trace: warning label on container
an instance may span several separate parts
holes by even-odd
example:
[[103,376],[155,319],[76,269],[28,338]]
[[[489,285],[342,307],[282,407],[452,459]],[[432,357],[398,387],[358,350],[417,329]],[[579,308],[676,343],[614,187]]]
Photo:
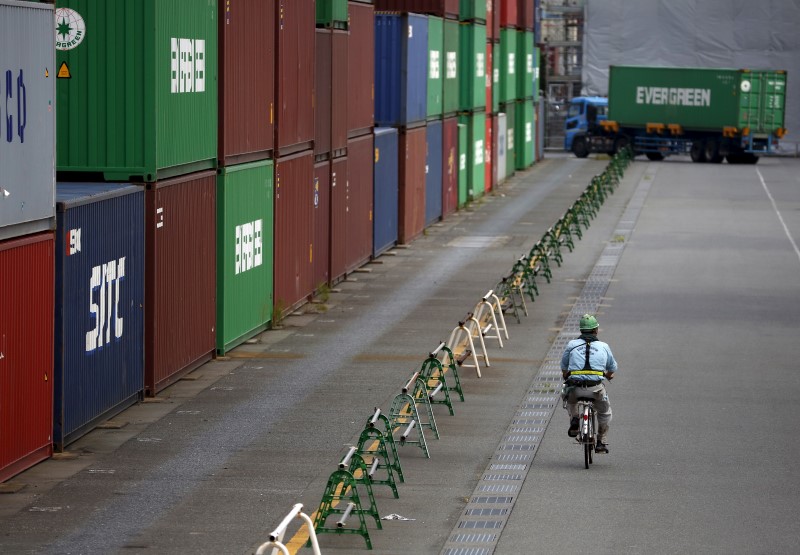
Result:
[[57,74],[57,78],[60,79],[70,79],[71,75],[70,71],[66,62],[62,62],[61,66],[60,66]]
[[55,11],[55,46],[57,50],[69,50],[73,49],[79,45],[85,37],[86,31],[85,23],[80,14],[74,10],[69,8],[57,8]]

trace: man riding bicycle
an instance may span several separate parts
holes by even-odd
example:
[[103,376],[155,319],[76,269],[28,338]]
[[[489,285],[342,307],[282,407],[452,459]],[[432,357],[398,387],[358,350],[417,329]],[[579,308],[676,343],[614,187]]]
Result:
[[608,453],[607,436],[612,414],[611,407],[605,387],[602,382],[603,376],[610,380],[617,369],[617,363],[614,358],[609,345],[597,338],[599,327],[597,319],[593,315],[586,314],[581,317],[579,324],[581,333],[580,337],[569,342],[563,352],[561,364],[562,375],[567,385],[567,408],[571,418],[568,433],[569,437],[577,437],[579,429],[577,402],[578,398],[593,398],[598,422],[598,440],[595,451],[599,453]]

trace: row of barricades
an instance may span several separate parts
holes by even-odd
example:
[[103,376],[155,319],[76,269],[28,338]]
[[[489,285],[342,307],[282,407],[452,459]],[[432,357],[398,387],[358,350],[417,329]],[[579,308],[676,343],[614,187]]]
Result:
[[[458,368],[475,368],[477,376],[481,378],[481,364],[491,367],[486,341],[495,341],[501,349],[509,338],[505,315],[512,313],[520,324],[522,314],[528,315],[525,296],[533,302],[538,294],[537,278],[542,277],[549,283],[552,277],[551,263],[561,266],[564,248],[573,251],[575,238],[580,239],[606,198],[614,191],[631,159],[630,150],[623,150],[616,154],[603,173],[595,177],[577,200],[528,252],[516,261],[510,273],[501,279],[495,288],[487,292],[453,329],[448,339],[427,355],[420,368],[409,377],[393,400],[387,415],[378,407],[367,417],[356,446],[351,446],[327,481],[320,505],[312,518],[301,512],[302,505],[296,505],[257,553],[262,555],[272,545],[273,555],[289,553],[281,542],[287,525],[295,517],[301,517],[309,528],[309,544],[315,554],[320,554],[317,535],[326,533],[362,535],[369,550],[373,548],[366,521],[373,519],[378,530],[383,529],[372,487],[383,486],[389,488],[394,498],[399,498],[397,483],[404,482],[398,447],[413,446],[420,448],[426,458],[430,458],[426,434],[440,437],[433,409],[434,405],[445,405],[450,416],[455,415],[453,400],[465,401]],[[358,525],[347,525],[351,517],[357,519]]]

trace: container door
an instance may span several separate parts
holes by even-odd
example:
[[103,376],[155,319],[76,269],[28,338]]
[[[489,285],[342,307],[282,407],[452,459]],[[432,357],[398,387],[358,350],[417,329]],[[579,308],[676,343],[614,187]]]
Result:
[[397,243],[398,235],[398,133],[396,129],[376,128],[374,154],[374,197],[373,230],[374,238],[373,253],[375,257]]
[[425,212],[425,223],[426,227],[440,220],[442,216],[442,174],[443,166],[442,161],[443,133],[441,121],[430,121],[427,126],[426,185]]

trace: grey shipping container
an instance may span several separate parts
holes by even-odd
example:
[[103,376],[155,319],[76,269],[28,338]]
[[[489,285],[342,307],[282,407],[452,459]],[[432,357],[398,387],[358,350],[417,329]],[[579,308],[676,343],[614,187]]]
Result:
[[0,166],[0,240],[54,228],[55,208],[54,192],[55,186],[55,40],[53,7],[48,5],[10,0],[0,0],[0,100]]

